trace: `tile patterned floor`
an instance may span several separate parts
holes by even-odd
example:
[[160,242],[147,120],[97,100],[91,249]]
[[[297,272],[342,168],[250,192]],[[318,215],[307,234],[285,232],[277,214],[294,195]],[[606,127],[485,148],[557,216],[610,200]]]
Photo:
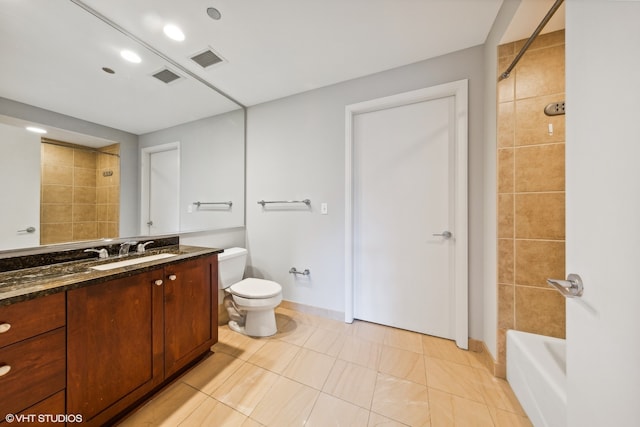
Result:
[[225,326],[219,328],[219,341],[213,348],[214,354],[197,365],[122,422],[121,426],[377,426],[483,426],[512,427],[532,426],[507,383],[490,375],[483,366],[475,353],[460,350],[450,341],[361,321],[347,324],[285,308],[277,308],[276,313],[279,332],[273,337],[258,339],[237,334]]

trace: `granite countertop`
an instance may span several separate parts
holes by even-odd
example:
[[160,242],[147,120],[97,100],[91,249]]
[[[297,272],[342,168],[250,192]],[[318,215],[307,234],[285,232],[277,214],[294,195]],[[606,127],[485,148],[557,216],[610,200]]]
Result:
[[[223,252],[222,249],[200,247],[181,245],[172,245],[153,250],[147,250],[144,254],[133,253],[125,257],[112,256],[108,259],[92,258],[88,260],[78,260],[15,270],[0,273],[0,307],[18,302],[103,282],[118,278],[127,277],[185,260]],[[171,257],[149,261],[102,271],[93,269],[91,267],[115,262],[124,261],[147,256],[156,255],[161,253],[170,253],[176,255]]]

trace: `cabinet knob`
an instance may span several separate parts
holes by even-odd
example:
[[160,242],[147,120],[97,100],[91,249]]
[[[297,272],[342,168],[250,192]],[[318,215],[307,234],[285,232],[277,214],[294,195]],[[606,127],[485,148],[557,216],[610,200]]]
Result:
[[159,279],[154,281],[155,285],[160,286],[163,284],[163,280]]
[[169,280],[174,281],[178,278],[177,277],[175,274],[172,274],[168,276]]
[[11,327],[11,324],[7,323],[4,323],[0,324],[0,333],[4,333],[8,331]]
[[0,376],[4,376],[4,375],[8,374],[11,369],[11,366],[9,365],[4,365],[0,367]]

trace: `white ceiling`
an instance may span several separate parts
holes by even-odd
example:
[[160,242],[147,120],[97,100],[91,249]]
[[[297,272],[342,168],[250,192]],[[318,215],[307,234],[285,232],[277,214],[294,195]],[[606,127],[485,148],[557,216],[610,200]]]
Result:
[[[419,61],[484,43],[503,0],[281,0],[258,1],[240,0],[84,0],[85,4],[165,55],[164,60],[69,0],[2,0],[0,11],[0,50],[4,64],[0,69],[0,96],[137,134],[140,134],[240,108],[197,80],[194,75],[225,92],[245,106],[249,106]],[[528,37],[550,6],[553,0],[523,0],[523,4],[537,4],[542,13],[525,10],[516,28]],[[188,58],[210,47],[225,59],[225,63],[203,69]],[[186,78],[167,86],[149,76],[166,66]],[[168,22],[180,25],[187,39],[180,43],[167,39],[162,32],[162,26]],[[142,58],[141,64],[128,64],[118,56],[122,48],[134,49]],[[217,22],[206,16],[206,7],[218,7],[223,18]],[[117,71],[113,76],[102,71],[105,66]],[[170,63],[178,63],[187,73]]]

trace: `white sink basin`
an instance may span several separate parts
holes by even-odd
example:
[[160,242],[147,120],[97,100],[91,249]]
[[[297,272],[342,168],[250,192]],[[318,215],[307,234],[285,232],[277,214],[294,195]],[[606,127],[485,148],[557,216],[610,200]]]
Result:
[[176,254],[166,253],[162,253],[153,255],[136,258],[129,259],[127,260],[109,263],[104,264],[91,267],[91,269],[103,271],[124,267],[147,262],[168,258],[176,256]]

